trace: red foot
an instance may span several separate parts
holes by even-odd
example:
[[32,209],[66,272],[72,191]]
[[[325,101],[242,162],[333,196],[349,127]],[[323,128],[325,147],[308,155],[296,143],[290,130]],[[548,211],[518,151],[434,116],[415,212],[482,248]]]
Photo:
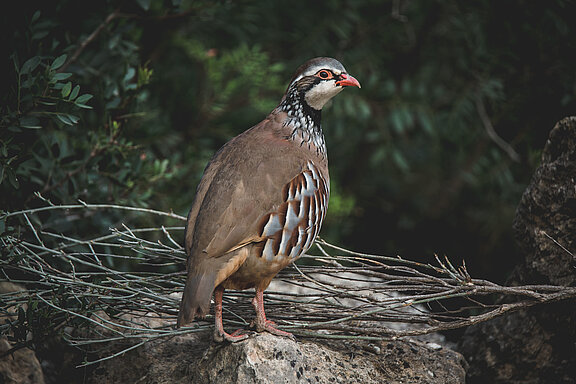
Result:
[[229,334],[224,331],[215,330],[214,335],[214,340],[217,342],[221,342],[225,341],[232,342],[232,343],[241,341],[246,339],[250,336],[247,334],[243,333],[243,330],[239,329],[230,334]]
[[242,334],[242,330],[237,330],[231,334],[226,333],[223,327],[222,316],[222,299],[224,291],[223,287],[220,286],[215,289],[214,293],[215,309],[215,321],[214,340],[217,342],[221,342],[225,340],[229,342],[236,342],[244,340],[250,336],[247,334]]
[[269,320],[265,320],[261,322],[254,320],[251,325],[257,332],[268,332],[274,335],[278,336],[287,337],[294,340],[294,336],[291,333],[278,329],[275,322]]
[[265,331],[275,335],[289,338],[294,339],[294,337],[291,333],[277,329],[276,324],[272,321],[266,319],[264,308],[263,294],[263,290],[259,289],[256,289],[256,294],[252,302],[253,305],[256,312],[256,317],[251,325],[259,332]]

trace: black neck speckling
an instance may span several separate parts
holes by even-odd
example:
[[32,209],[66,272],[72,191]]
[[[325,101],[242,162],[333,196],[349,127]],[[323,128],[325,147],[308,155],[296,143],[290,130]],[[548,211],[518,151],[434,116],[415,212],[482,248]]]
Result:
[[282,111],[287,113],[288,117],[283,125],[293,127],[292,134],[288,137],[294,140],[301,139],[301,145],[307,144],[310,148],[312,143],[320,154],[325,155],[326,151],[324,137],[321,127],[321,110],[317,110],[309,106],[304,97],[304,92],[299,90],[294,83],[289,89],[285,98],[278,107]]

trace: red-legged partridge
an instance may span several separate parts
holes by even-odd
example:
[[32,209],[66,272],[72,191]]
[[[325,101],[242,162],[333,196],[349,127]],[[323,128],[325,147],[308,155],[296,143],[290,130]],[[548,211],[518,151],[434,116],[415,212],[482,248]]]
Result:
[[229,334],[224,331],[222,321],[222,297],[225,289],[241,290],[255,287],[256,294],[252,302],[257,315],[253,323],[257,331],[267,331],[277,335],[292,336],[289,332],[278,330],[273,323],[265,318],[263,292],[277,273],[305,253],[312,246],[326,215],[329,197],[329,177],[326,148],[321,125],[321,111],[325,104],[346,86],[360,86],[359,82],[347,72],[341,63],[331,58],[321,57],[310,60],[298,68],[281,102],[263,121],[232,139],[217,152],[205,169],[189,214],[185,237],[185,248],[188,255],[187,278],[178,316],[178,327],[191,322],[195,316],[203,317],[208,313],[211,299],[214,293],[215,309],[215,340],[237,341],[246,338],[245,334]]

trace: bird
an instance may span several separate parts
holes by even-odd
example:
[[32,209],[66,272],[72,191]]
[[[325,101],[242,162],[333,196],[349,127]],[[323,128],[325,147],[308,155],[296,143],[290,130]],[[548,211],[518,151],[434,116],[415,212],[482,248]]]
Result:
[[241,330],[231,333],[224,331],[222,319],[222,300],[225,290],[256,289],[252,303],[257,316],[251,324],[256,331],[293,338],[291,333],[280,329],[265,316],[263,293],[277,273],[304,254],[312,246],[326,215],[329,197],[329,177],[326,145],[321,125],[321,112],[326,103],[346,87],[361,87],[359,81],[348,73],[338,60],[328,57],[317,57],[307,61],[297,69],[278,106],[262,121],[230,140],[220,148],[209,162],[200,181],[187,219],[184,242],[187,255],[187,277],[179,309],[177,327],[191,323],[196,317],[204,318],[209,312],[212,295],[214,299],[214,340],[234,342],[246,339],[249,335]]

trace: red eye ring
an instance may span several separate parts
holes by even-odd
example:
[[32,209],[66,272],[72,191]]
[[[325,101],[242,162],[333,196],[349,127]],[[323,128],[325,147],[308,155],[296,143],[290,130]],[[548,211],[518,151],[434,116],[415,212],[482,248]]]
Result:
[[325,80],[333,78],[333,74],[330,71],[326,70],[320,70],[317,74],[316,76],[324,80]]

